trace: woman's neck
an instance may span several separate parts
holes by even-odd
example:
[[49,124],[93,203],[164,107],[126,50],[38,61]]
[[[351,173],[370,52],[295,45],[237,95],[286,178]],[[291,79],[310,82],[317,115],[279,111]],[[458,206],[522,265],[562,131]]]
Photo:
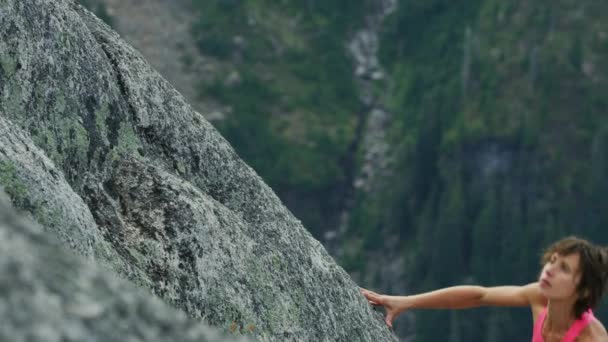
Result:
[[576,319],[576,318],[573,312],[573,303],[569,301],[553,301],[549,300],[547,307],[547,314],[545,322],[545,327],[547,332],[563,333],[567,331]]

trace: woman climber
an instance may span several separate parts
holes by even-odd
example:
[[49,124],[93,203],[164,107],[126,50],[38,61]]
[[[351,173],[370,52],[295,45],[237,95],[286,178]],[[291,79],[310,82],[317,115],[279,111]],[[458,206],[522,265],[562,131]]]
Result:
[[603,325],[593,314],[592,309],[596,307],[605,291],[608,279],[608,249],[597,246],[584,239],[569,237],[556,242],[545,251],[541,259],[542,270],[539,276],[538,281],[524,286],[504,286],[492,287],[470,286],[455,286],[416,295],[404,296],[383,295],[364,289],[360,289],[370,304],[384,306],[386,313],[385,321],[390,328],[393,321],[401,312],[412,309],[460,309],[484,306],[527,306],[531,307],[533,322],[533,342],[551,342],[555,341],[568,342],[608,342],[608,335]]

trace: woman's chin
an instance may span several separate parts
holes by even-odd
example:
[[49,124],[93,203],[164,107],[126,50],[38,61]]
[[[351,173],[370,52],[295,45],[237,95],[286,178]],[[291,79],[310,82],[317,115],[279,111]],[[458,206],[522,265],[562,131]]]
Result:
[[551,287],[545,284],[542,283],[544,282],[539,282],[539,288],[542,295],[548,299],[550,299],[552,296],[553,298],[552,294]]

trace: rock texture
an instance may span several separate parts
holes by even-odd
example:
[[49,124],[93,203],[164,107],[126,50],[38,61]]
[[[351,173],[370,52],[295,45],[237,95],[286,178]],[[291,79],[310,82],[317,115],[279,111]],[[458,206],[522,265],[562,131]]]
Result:
[[0,192],[0,276],[0,341],[42,341],[46,342],[77,341],[236,341],[236,338],[222,336],[215,330],[187,317],[184,313],[168,306],[158,299],[92,264],[82,260],[75,254],[64,251],[61,245],[42,231],[38,225],[17,217],[10,207],[4,194]]
[[210,82],[226,73],[220,62],[200,53],[192,36],[191,29],[198,16],[192,5],[190,0],[104,0],[99,2],[105,5],[108,13],[112,19],[112,26],[126,42],[137,49],[156,70],[180,92],[197,111],[204,115],[207,120],[218,120],[224,118],[225,112],[221,107],[200,98],[199,87],[201,82]]
[[221,329],[253,336],[262,341],[308,340],[313,341],[363,341],[396,339],[359,293],[357,286],[286,208],[268,186],[238,157],[230,146],[202,116],[132,48],[106,25],[72,0],[0,0],[0,125],[2,140],[0,151],[0,181],[17,207],[28,212],[65,244],[84,257],[92,258],[124,277],[148,289],[176,307]]

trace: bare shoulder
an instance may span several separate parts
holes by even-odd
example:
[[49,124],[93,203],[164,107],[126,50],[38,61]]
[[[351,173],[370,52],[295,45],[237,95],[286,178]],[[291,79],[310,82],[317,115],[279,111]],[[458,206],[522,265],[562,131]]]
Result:
[[547,299],[542,294],[539,285],[536,281],[535,283],[531,283],[522,287],[525,294],[529,302],[532,311],[533,317],[534,323],[540,314],[540,313],[547,304]]
[[596,318],[582,331],[582,332],[577,339],[577,342],[608,342],[608,334],[605,328],[601,322]]
[[547,305],[547,300],[543,295],[541,292],[538,282],[534,282],[523,286],[523,289],[526,295],[529,300],[531,305],[534,305],[543,307]]

